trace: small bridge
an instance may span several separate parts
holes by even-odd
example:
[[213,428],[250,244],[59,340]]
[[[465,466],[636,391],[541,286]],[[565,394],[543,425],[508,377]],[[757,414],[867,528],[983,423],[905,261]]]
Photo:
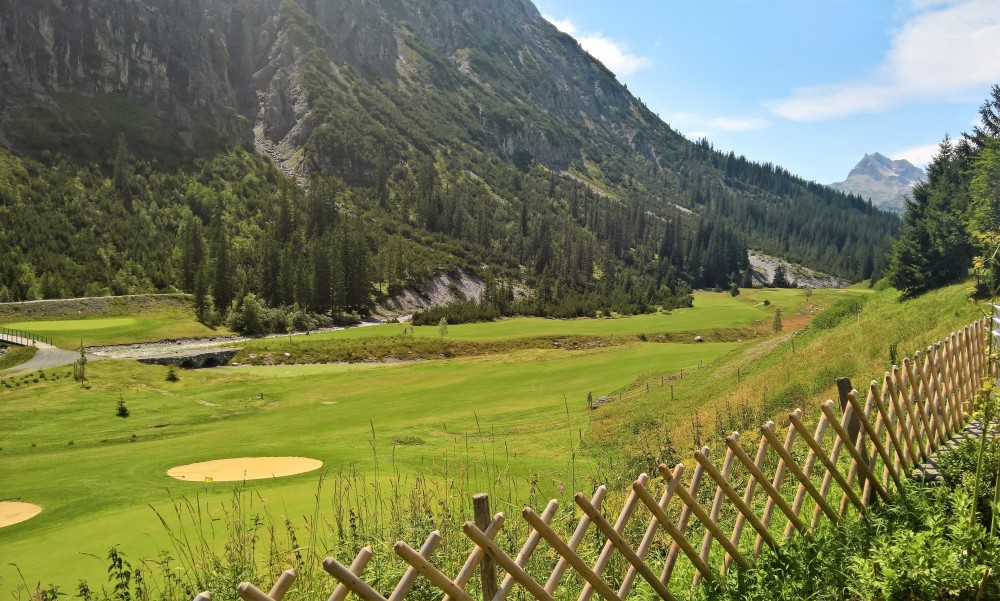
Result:
[[192,369],[216,367],[229,364],[238,351],[237,349],[212,349],[208,350],[179,352],[153,357],[148,357],[137,359],[141,363],[173,366],[188,369]]
[[20,346],[39,346],[39,344],[50,347],[54,346],[50,337],[19,330],[6,328],[0,328],[0,342],[4,342]]

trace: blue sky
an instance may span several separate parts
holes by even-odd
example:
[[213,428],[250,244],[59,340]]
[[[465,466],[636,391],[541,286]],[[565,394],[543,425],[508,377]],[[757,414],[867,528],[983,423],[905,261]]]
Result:
[[1000,0],[633,0],[618,2],[590,0],[533,0],[544,16],[562,30],[571,34],[666,122],[691,139],[706,137],[719,149],[745,155],[752,160],[776,163],[805,178],[825,183],[843,180],[865,153],[876,152],[924,165],[946,133],[956,137],[978,121],[978,110],[993,83],[1000,83]]

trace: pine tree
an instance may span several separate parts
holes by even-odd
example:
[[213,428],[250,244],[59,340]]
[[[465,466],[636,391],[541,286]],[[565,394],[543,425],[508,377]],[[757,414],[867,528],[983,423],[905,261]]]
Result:
[[232,278],[233,268],[229,252],[230,243],[224,216],[224,210],[222,196],[216,202],[213,218],[213,230],[212,253],[214,263],[212,281],[212,291],[214,304],[220,315],[224,317],[228,314],[235,294],[232,287]]

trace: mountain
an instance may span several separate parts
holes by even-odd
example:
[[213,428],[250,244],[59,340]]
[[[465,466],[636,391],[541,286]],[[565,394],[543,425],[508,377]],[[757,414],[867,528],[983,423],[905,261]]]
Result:
[[898,218],[873,209],[862,200],[798,178],[779,167],[716,151],[707,141],[690,142],[665,124],[573,39],[548,23],[528,0],[88,0],[0,0],[0,162],[0,299],[180,289],[211,297],[220,313],[251,291],[269,305],[301,306],[316,311],[366,311],[378,299],[427,282],[438,273],[467,269],[485,278],[485,295],[497,304],[522,284],[534,289],[532,312],[578,314],[613,306],[639,311],[653,304],[682,302],[689,287],[724,287],[749,279],[748,247],[854,281],[880,271],[887,241],[899,227]]
[[925,171],[904,159],[892,160],[877,152],[872,154],[866,154],[850,172],[844,181],[830,184],[832,188],[871,200],[875,206],[889,211],[900,212],[904,211],[904,200],[919,181],[926,181]]

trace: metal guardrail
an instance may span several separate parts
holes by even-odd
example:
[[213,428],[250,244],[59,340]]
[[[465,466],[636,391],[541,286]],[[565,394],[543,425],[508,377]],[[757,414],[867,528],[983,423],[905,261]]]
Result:
[[14,344],[22,346],[33,346],[37,341],[54,347],[51,337],[15,329],[4,328],[0,328],[0,341]]

